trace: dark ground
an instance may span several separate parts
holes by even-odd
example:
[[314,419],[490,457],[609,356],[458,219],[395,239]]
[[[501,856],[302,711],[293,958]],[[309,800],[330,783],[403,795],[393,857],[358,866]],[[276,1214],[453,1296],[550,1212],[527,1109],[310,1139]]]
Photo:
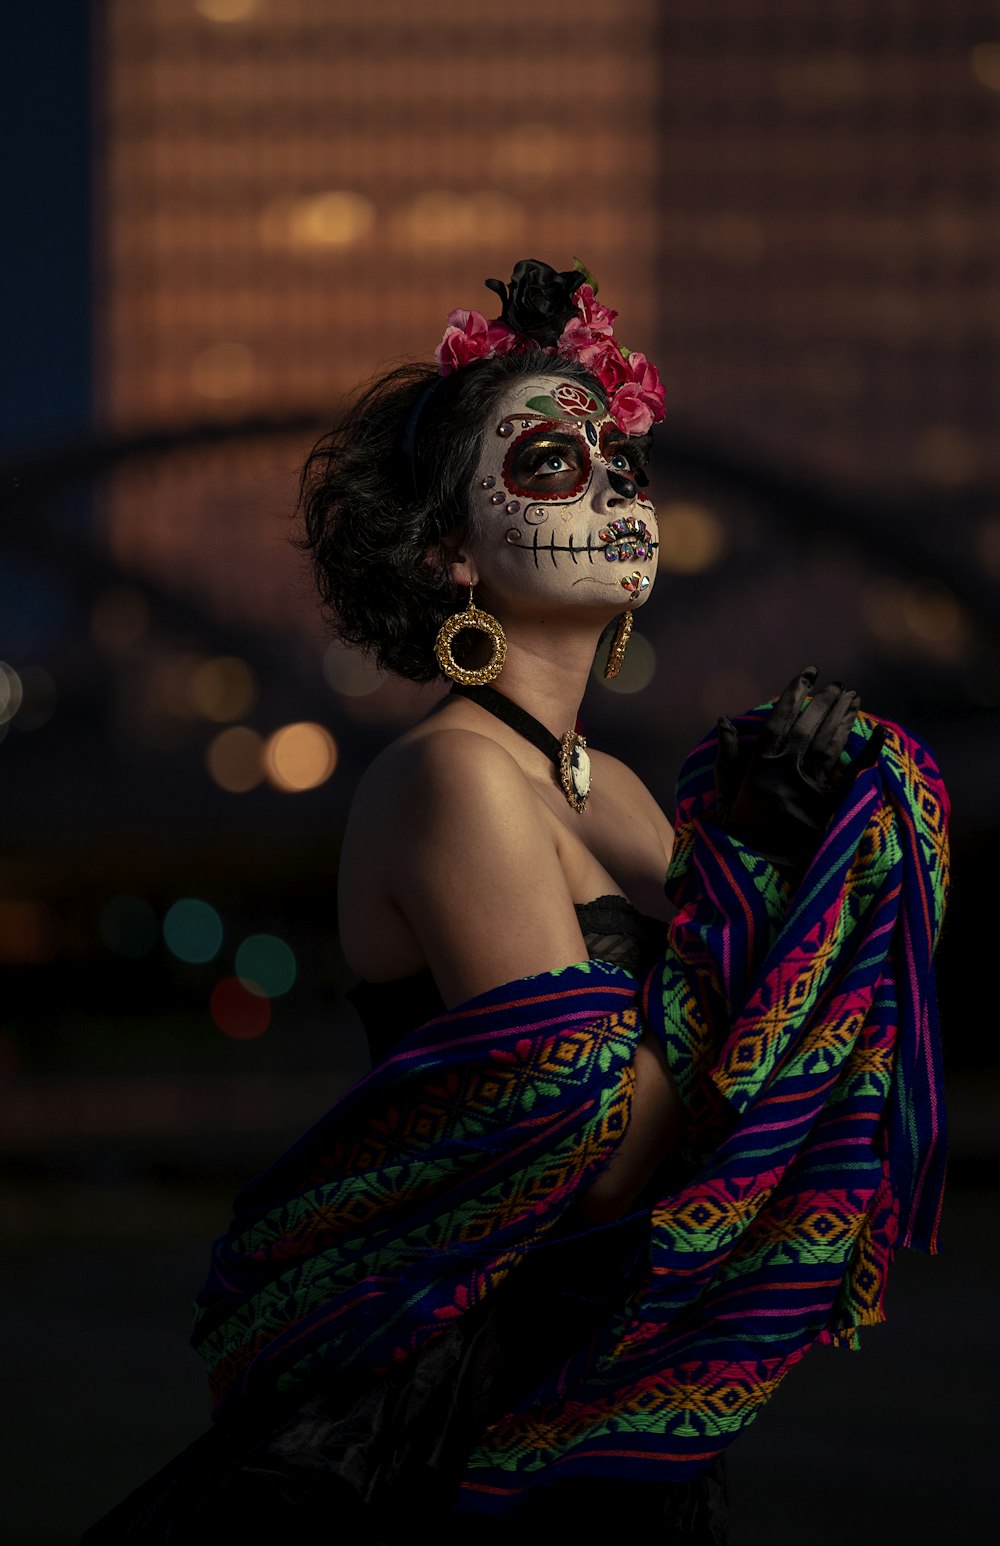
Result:
[[[903,1253],[890,1284],[889,1323],[867,1332],[859,1355],[818,1347],[790,1377],[758,1422],[730,1451],[735,1546],[884,1546],[992,1539],[996,1508],[996,1434],[991,1432],[998,1373],[994,1321],[999,1257],[993,1193],[960,1185],[948,1196],[944,1253],[934,1259]],[[1,1534],[8,1546],[69,1546],[85,1527],[208,1426],[202,1365],[187,1345],[190,1298],[205,1276],[208,1241],[228,1208],[228,1196],[149,1186],[119,1192],[67,1192],[60,1218],[63,1237],[9,1242],[0,1296],[0,1337],[5,1365],[2,1452],[9,1481]],[[89,1219],[96,1238],[86,1239],[81,1225]]]

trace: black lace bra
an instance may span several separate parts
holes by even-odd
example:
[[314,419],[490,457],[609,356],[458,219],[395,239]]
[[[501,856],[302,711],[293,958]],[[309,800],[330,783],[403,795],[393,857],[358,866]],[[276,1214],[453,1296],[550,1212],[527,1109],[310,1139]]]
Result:
[[[410,1031],[444,1011],[445,1007],[429,969],[406,977],[377,982],[361,981],[346,994],[360,1015],[366,1033],[373,1064],[383,1060]],[[608,895],[574,905],[590,959],[605,959],[638,975],[648,969],[663,948],[667,924],[640,912],[627,898],[617,895]]]

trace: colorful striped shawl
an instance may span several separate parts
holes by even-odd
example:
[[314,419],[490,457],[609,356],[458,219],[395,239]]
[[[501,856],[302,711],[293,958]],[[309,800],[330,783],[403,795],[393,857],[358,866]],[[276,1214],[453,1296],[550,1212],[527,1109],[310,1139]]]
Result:
[[[421,1027],[237,1199],[232,1227],[215,1245],[210,1278],[196,1301],[194,1344],[208,1363],[216,1416],[249,1395],[297,1388],[321,1372],[392,1368],[489,1295],[537,1244],[611,1155],[629,1116],[633,1050],[645,1024],[662,1040],[688,1113],[684,1184],[654,1201],[643,1272],[595,1338],[482,1436],[468,1462],[459,1507],[501,1510],[535,1485],[582,1473],[672,1480],[698,1474],[754,1418],[788,1370],[817,1339],[855,1344],[857,1327],[881,1320],[886,1271],[898,1244],[935,1250],[944,1173],[943,1112],[932,965],[947,889],[947,796],[927,748],[891,724],[879,763],[855,780],[794,896],[772,867],[712,824],[714,736],[694,750],[679,779],[676,844],[667,886],[678,908],[662,958],[643,983],[599,960],[521,980],[477,997]],[[859,717],[850,750],[858,751],[873,721]],[[751,738],[764,709],[740,721]]]

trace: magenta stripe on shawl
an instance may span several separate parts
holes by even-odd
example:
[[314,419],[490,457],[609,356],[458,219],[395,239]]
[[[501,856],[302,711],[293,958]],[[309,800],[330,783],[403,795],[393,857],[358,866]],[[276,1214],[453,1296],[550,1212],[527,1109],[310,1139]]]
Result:
[[[730,891],[742,910],[747,924],[747,956],[752,959],[755,948],[755,934],[753,913],[745,897],[736,884],[732,871],[724,859],[721,851],[703,828],[702,835],[706,846],[712,854],[729,883]],[[731,931],[727,929],[724,933],[723,940],[722,972],[727,998],[731,995],[732,983]],[[712,887],[706,874],[702,870],[702,879],[709,895],[720,916],[726,916],[721,900]]]
[[[594,1021],[594,1009],[592,1004],[590,1010],[583,1008],[573,1012],[555,1015],[550,1018],[517,1026],[518,1034],[528,1037],[548,1031],[568,1028],[580,1023],[588,1024]],[[454,1037],[438,1042],[422,1042],[418,1048],[398,1052],[378,1065],[378,1071],[397,1066],[410,1060],[418,1060],[448,1049],[454,1045]],[[609,993],[629,1003],[635,1000],[637,989],[633,986],[601,986],[601,994]],[[461,1043],[463,1050],[493,1041],[497,1033],[493,1030],[470,1036],[462,1036]],[[433,1024],[444,1024],[451,1020],[461,1021],[464,1017],[457,1011],[436,1018]],[[507,1005],[494,1005],[472,1013],[495,1013],[498,1008],[507,1009]],[[613,1012],[610,1005],[606,1013]]]

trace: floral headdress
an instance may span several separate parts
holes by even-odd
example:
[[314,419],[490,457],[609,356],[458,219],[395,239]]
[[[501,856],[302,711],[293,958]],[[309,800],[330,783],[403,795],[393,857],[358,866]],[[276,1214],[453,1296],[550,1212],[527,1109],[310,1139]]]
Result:
[[501,316],[489,322],[479,311],[459,309],[450,312],[447,328],[435,352],[442,377],[476,360],[538,348],[578,361],[599,380],[609,395],[609,414],[626,435],[640,435],[665,417],[665,396],[658,372],[642,353],[624,348],[612,335],[617,312],[597,302],[597,283],[578,259],[570,271],[558,272],[539,260],[521,260],[515,265],[509,286],[490,278],[485,284],[502,298]]

